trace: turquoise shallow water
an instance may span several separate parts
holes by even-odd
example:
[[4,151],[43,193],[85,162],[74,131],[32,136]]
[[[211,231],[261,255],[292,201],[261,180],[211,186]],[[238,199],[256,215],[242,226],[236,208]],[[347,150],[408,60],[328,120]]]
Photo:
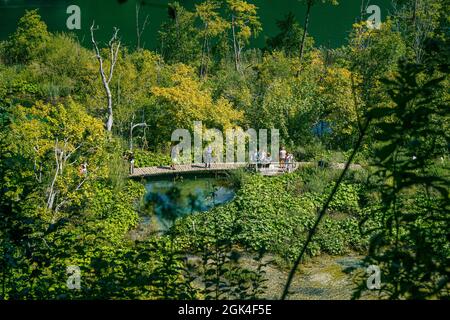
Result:
[[156,216],[160,225],[165,229],[170,225],[170,220],[192,214],[207,211],[217,206],[226,204],[234,199],[235,195],[235,191],[221,178],[202,177],[198,178],[194,177],[174,180],[150,180],[145,183],[146,191],[145,202],[150,211]]
[[[147,14],[150,22],[142,37],[142,41],[147,49],[158,49],[157,32],[161,24],[167,17],[167,0],[12,0],[0,0],[0,39],[5,39],[15,30],[17,21],[24,13],[26,9],[39,8],[41,14],[48,25],[51,31],[67,31],[66,21],[69,16],[66,12],[68,6],[74,4],[79,6],[81,10],[81,17],[82,29],[75,33],[84,45],[90,46],[89,37],[89,29],[94,19],[100,27],[98,38],[105,41],[110,37],[111,31],[114,26],[120,27],[123,43],[134,47],[136,40],[135,6],[137,2],[144,3],[141,10],[141,22]],[[312,8],[310,27],[310,34],[315,38],[318,45],[336,47],[345,44],[347,35],[352,25],[360,15],[361,0],[340,0],[340,5],[336,7],[329,5],[318,4]],[[281,19],[289,12],[294,13],[297,19],[303,25],[306,7],[297,0],[248,0],[258,6],[264,32],[251,44],[258,47],[264,47],[266,38],[277,34],[278,30],[276,21]],[[371,0],[370,4],[379,5],[382,10],[382,19],[384,20],[391,9],[391,0]],[[179,0],[178,2],[189,8],[193,8],[193,6],[201,0]]]

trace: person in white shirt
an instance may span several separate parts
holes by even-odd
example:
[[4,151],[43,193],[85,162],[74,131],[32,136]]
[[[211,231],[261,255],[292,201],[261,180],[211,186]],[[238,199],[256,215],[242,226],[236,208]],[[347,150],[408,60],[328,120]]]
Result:
[[133,174],[134,174],[135,162],[135,157],[133,152],[131,152],[129,157],[130,165],[130,173]]
[[290,174],[294,169],[294,158],[293,154],[289,153],[287,156],[286,163],[287,161],[287,170]]
[[263,166],[266,168],[270,168],[270,166],[272,162],[272,158],[270,153],[268,153],[264,161]]
[[287,153],[286,149],[283,146],[280,152],[280,168],[283,170],[285,170],[286,161]]
[[178,147],[174,145],[173,144],[171,151],[171,163],[170,170],[176,171],[176,164],[178,164]]
[[213,150],[211,146],[208,146],[205,153],[205,168],[211,168],[211,164],[213,159]]
[[260,162],[262,163],[266,161],[267,157],[267,153],[266,151],[262,151],[261,153]]

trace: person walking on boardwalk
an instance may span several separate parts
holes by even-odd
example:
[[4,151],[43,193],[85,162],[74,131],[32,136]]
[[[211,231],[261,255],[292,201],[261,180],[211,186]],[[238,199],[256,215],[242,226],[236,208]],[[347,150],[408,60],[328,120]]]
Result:
[[130,168],[130,174],[134,174],[135,161],[135,157],[133,152],[130,152],[129,156]]
[[284,172],[286,163],[287,152],[284,146],[283,146],[280,151],[280,167]]
[[205,153],[205,168],[211,168],[211,164],[213,159],[213,150],[211,146],[208,146]]
[[175,172],[176,168],[175,165],[177,164],[178,160],[178,147],[173,144],[171,150],[171,163],[170,170],[174,170]]
[[286,160],[287,164],[287,169],[288,173],[290,173],[294,171],[295,167],[295,162],[294,155],[291,153],[290,152],[287,156]]

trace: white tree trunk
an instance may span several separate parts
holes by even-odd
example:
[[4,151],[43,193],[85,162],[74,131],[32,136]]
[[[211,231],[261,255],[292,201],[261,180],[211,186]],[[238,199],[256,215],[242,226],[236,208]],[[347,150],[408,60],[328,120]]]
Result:
[[107,77],[105,73],[104,66],[104,62],[94,36],[95,26],[94,22],[91,27],[91,39],[96,55],[96,57],[99,63],[99,70],[103,86],[105,90],[107,99],[107,120],[105,126],[107,131],[111,133],[112,129],[114,120],[113,113],[113,104],[112,93],[110,87],[110,83],[113,77],[115,65],[116,65],[118,57],[121,44],[120,40],[118,39],[118,35],[119,29],[115,28],[113,35],[108,44],[110,51],[110,61],[109,76]]

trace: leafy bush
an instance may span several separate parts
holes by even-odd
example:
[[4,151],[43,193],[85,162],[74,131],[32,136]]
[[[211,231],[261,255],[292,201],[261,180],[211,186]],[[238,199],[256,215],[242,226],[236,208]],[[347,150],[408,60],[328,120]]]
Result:
[[26,11],[25,15],[19,20],[17,30],[10,38],[7,45],[8,57],[10,61],[17,63],[27,63],[36,56],[43,45],[49,38],[49,35],[46,24],[42,21],[40,15],[38,14],[38,10],[33,10],[29,11]]
[[237,170],[228,171],[226,174],[227,179],[228,181],[231,185],[233,187],[236,189],[240,189],[243,184],[245,179],[247,175],[245,169],[241,168]]
[[[234,202],[208,212],[187,217],[177,223],[176,230],[187,248],[195,248],[202,237],[211,233],[210,227],[215,219],[220,219],[222,228],[233,228],[234,232],[232,236],[235,242],[256,251],[263,250],[279,255],[287,261],[292,261],[298,254],[309,232],[315,221],[317,210],[333,184],[329,184],[322,194],[305,193],[297,194],[296,188],[303,175],[311,174],[316,169],[304,169],[310,172],[305,174],[302,170],[294,174],[269,178],[256,175],[249,175],[245,178]],[[315,256],[321,253],[335,254],[342,254],[350,250],[359,250],[365,248],[366,242],[360,235],[358,227],[359,222],[357,217],[353,215],[346,215],[345,212],[353,212],[358,210],[358,188],[350,184],[343,188],[333,205],[333,210],[344,214],[338,219],[332,215],[327,217],[324,221],[308,250],[309,256]]]
[[297,147],[294,151],[294,157],[300,161],[314,161],[322,159],[325,155],[326,154],[326,150],[322,143],[318,140],[316,139],[309,144],[301,147]]
[[307,167],[298,172],[301,178],[302,187],[299,191],[302,193],[311,193],[319,195],[322,194],[325,190],[332,182],[336,181],[339,171],[330,169],[325,169],[314,167]]
[[162,166],[166,166],[171,164],[171,160],[170,156],[163,155],[147,151],[141,150],[136,150],[134,151],[135,159],[135,166],[138,167],[147,167]]
[[[359,207],[359,186],[351,184],[343,183],[339,187],[339,189],[330,205],[330,210],[338,212],[353,213],[358,212],[360,208]],[[326,189],[325,196],[326,196],[330,193],[332,188],[334,187],[335,183],[333,183]]]

